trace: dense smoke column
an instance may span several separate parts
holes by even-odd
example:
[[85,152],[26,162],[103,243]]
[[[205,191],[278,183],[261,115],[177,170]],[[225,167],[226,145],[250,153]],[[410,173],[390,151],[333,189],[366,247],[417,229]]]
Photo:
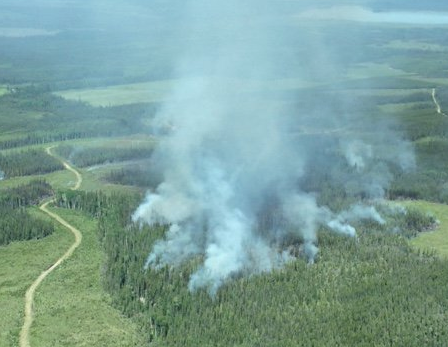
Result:
[[[306,172],[309,158],[321,144],[317,141],[302,140],[300,136],[291,133],[292,126],[306,128],[310,123],[310,117],[266,95],[260,85],[267,85],[294,65],[292,55],[282,55],[276,50],[294,43],[294,36],[280,27],[277,23],[285,18],[280,15],[275,1],[233,1],[222,2],[192,1],[181,26],[184,34],[185,50],[177,68],[179,80],[154,121],[156,127],[169,129],[169,134],[164,137],[154,155],[164,174],[164,181],[155,192],[149,192],[145,200],[134,214],[134,219],[151,225],[161,223],[169,225],[165,238],[155,243],[149,254],[147,265],[156,268],[167,265],[176,265],[198,255],[205,257],[203,263],[190,278],[189,289],[206,288],[213,296],[221,284],[232,276],[257,273],[280,267],[293,257],[286,250],[287,242],[302,243],[302,252],[309,262],[313,262],[317,253],[317,228],[323,225],[343,235],[355,236],[356,230],[348,224],[358,216],[384,222],[375,211],[359,205],[337,216],[327,208],[316,203],[316,196],[301,189],[299,182]],[[371,146],[355,139],[340,142],[340,151],[345,153],[348,164],[355,166],[359,171],[358,180],[376,157]],[[384,180],[374,177],[367,183],[374,186],[376,194],[381,195]],[[320,115],[319,123],[325,122],[325,116],[333,125],[338,114]],[[250,85],[257,85],[257,92],[251,91]],[[269,219],[267,223],[260,223],[262,218]]]

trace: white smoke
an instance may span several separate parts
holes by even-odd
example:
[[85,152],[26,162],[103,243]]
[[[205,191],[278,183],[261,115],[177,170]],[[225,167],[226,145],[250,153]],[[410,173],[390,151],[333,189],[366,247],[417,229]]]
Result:
[[[293,38],[277,28],[276,3],[268,1],[244,1],[230,0],[219,5],[205,1],[191,1],[186,18],[194,18],[182,24],[186,42],[185,53],[178,66],[179,81],[153,122],[157,125],[170,125],[170,133],[164,137],[154,155],[164,171],[164,181],[154,192],[150,192],[132,219],[152,225],[163,224],[170,226],[163,240],[157,241],[151,250],[146,265],[155,269],[168,265],[177,265],[193,257],[203,257],[203,263],[190,277],[189,290],[206,288],[212,296],[224,282],[233,276],[270,271],[293,259],[293,255],[287,251],[288,244],[299,244],[303,254],[311,264],[317,255],[317,232],[320,226],[326,226],[338,233],[353,237],[357,233],[350,223],[367,218],[383,223],[381,216],[371,207],[355,206],[339,215],[318,204],[316,195],[304,191],[299,182],[305,175],[315,149],[323,145],[317,141],[309,141],[308,137],[294,135],[291,126],[306,128],[310,121],[310,117],[272,98],[264,96],[263,89],[251,92],[242,89],[241,85],[268,85],[283,63],[282,69],[288,69],[288,60],[276,51],[277,46],[292,44]],[[350,144],[342,148],[349,163],[363,171],[375,157],[370,145],[354,139]],[[260,219],[267,215],[271,221],[260,227]],[[334,125],[337,115],[327,115]],[[381,179],[375,179],[374,183],[381,186]],[[330,132],[322,128],[323,137]],[[328,155],[335,155],[336,151],[327,151]]]
[[364,143],[358,140],[353,140],[355,141],[348,142],[344,144],[344,154],[349,165],[355,168],[358,172],[362,172],[366,166],[366,161],[372,159],[373,155],[372,146]]

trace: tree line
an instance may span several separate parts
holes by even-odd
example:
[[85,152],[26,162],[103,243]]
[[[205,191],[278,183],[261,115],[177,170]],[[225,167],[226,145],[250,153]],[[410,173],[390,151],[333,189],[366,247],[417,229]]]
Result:
[[161,173],[156,170],[150,163],[148,168],[136,166],[128,167],[112,170],[102,178],[108,182],[116,184],[135,186],[144,188],[148,188],[155,189],[162,181],[162,177]]
[[147,120],[152,118],[158,107],[158,104],[138,104],[107,107],[95,107],[82,102],[69,100],[52,94],[48,88],[32,85],[11,88],[11,92],[0,96],[0,128],[2,132],[14,133],[18,136],[5,137],[0,139],[0,149],[6,149],[51,142],[90,137],[126,135],[140,133],[144,130],[150,134],[150,129],[146,124]]
[[42,180],[35,180],[26,184],[0,191],[0,245],[4,246],[14,241],[22,241],[34,239],[39,239],[48,236],[54,232],[54,223],[37,217],[29,213],[25,207],[36,205],[43,199],[52,195],[52,188],[48,183]]
[[64,168],[61,162],[48,154],[42,149],[29,149],[17,152],[2,154],[0,152],[0,168],[6,177],[7,178],[38,174],[43,174],[63,169]]
[[84,167],[101,164],[131,160],[142,159],[146,159],[151,155],[153,148],[150,146],[140,146],[125,148],[116,146],[107,147],[103,146],[97,147],[78,147],[70,145],[60,145],[56,150],[57,153],[71,161],[75,165],[79,167]]
[[[98,218],[98,236],[106,254],[103,276],[105,288],[111,293],[114,305],[138,322],[146,336],[148,346],[334,346],[380,346],[401,345],[406,346],[443,345],[448,337],[448,289],[445,284],[448,279],[448,262],[440,259],[431,253],[413,251],[408,244],[406,235],[376,228],[369,222],[358,225],[359,240],[348,239],[321,229],[318,241],[321,251],[316,264],[310,266],[302,259],[296,259],[282,269],[245,278],[237,276],[222,287],[214,298],[210,298],[206,291],[189,292],[187,288],[189,276],[200,264],[200,256],[180,266],[144,270],[144,264],[154,242],[163,237],[167,226],[142,226],[132,222],[131,215],[141,200],[140,195],[116,194],[108,196],[98,193],[73,192],[63,198],[65,205],[80,209]],[[411,211],[395,218],[404,218],[402,227],[425,229],[434,221]]]
[[27,146],[36,145],[54,142],[60,141],[64,141],[84,138],[96,136],[97,134],[96,132],[84,130],[84,131],[67,131],[56,133],[42,132],[25,135],[27,136],[20,137],[20,136],[8,139],[0,140],[0,150]]
[[388,191],[389,197],[393,199],[398,198],[422,199],[437,202],[448,203],[448,187],[446,183],[448,180],[448,138],[443,138],[433,137],[415,143],[415,151],[417,162],[417,168],[413,171],[406,173],[399,173],[393,181]]

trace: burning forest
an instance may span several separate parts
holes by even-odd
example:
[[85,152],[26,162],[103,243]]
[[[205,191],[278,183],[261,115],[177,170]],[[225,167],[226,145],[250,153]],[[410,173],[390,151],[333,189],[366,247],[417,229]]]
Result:
[[[360,126],[362,115],[353,114],[349,108],[357,102],[346,97],[321,100],[302,109],[299,104],[306,103],[307,94],[293,94],[294,102],[290,102],[291,95],[272,91],[274,80],[303,75],[321,80],[339,52],[330,51],[312,35],[304,34],[299,37],[278,25],[281,6],[262,1],[230,1],[220,4],[196,1],[187,6],[180,28],[185,42],[184,52],[176,66],[177,81],[169,97],[159,110],[154,120],[155,126],[172,125],[154,153],[154,159],[162,169],[164,180],[155,191],[150,191],[133,216],[133,220],[152,225],[167,224],[169,228],[165,236],[150,249],[146,265],[156,269],[166,265],[177,266],[194,257],[202,257],[202,264],[190,277],[189,290],[206,288],[212,296],[226,280],[234,276],[255,274],[279,268],[295,257],[287,248],[293,244],[300,244],[300,253],[312,264],[318,255],[318,232],[323,226],[345,237],[356,238],[355,221],[368,218],[382,224],[384,220],[369,201],[383,198],[392,177],[391,170],[412,170],[415,164],[411,145],[387,123],[371,122]],[[355,197],[352,205],[341,211],[335,211],[319,202],[319,192],[305,185],[306,177],[327,172],[329,179],[343,184],[346,194]],[[299,45],[298,55],[282,53],[278,48]],[[260,86],[255,90],[250,88],[250,81]],[[371,127],[382,136],[371,136]],[[394,149],[384,151],[384,143]],[[311,66],[316,71],[315,75],[307,69]]]

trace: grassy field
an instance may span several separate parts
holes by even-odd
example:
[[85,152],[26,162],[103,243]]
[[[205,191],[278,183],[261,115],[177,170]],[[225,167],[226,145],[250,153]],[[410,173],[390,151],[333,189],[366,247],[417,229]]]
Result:
[[[77,146],[85,148],[94,147],[130,148],[148,146],[150,149],[157,141],[151,136],[137,134],[133,136],[110,138],[93,138],[81,139],[62,142],[55,142],[50,146],[57,146],[63,144]],[[79,170],[85,176],[80,190],[91,191],[101,190],[104,192],[135,190],[135,187],[131,187],[108,183],[101,178],[112,169],[118,169],[126,166],[127,162],[123,163],[118,162],[112,164]],[[35,179],[44,179],[56,189],[68,189],[73,186],[75,177],[72,173],[66,170],[60,170],[49,174],[15,177],[0,181],[0,190],[25,184]],[[3,154],[9,154],[27,149],[45,149],[50,144],[43,144],[39,145],[29,146],[25,148],[16,148],[2,151]]]
[[[62,144],[86,147],[123,147],[123,148],[150,145],[157,143],[157,141],[153,136],[142,134],[135,134],[130,136],[108,137],[104,137],[84,138],[62,141],[56,141],[49,144],[48,143],[32,145],[17,148],[5,149],[1,151],[4,154],[22,151],[28,149],[44,149],[50,146],[57,146]],[[0,139],[14,139],[18,137],[26,136],[26,134],[18,132],[13,133],[8,133],[0,135]]]
[[108,183],[103,180],[102,177],[113,168],[115,169],[124,167],[124,164],[119,164],[115,165],[109,166],[103,168],[99,168],[96,170],[79,170],[82,174],[84,179],[80,189],[86,191],[96,191],[100,190],[106,193],[117,192],[126,192],[133,191],[137,192],[139,189],[136,187],[125,186],[117,184]]
[[131,322],[123,317],[114,309],[110,305],[110,300],[107,294],[103,290],[100,277],[103,260],[96,234],[96,223],[77,212],[58,209],[52,210],[83,232],[83,241],[72,257],[45,280],[37,293],[35,305],[35,321],[31,329],[31,346],[140,346],[143,341],[139,341],[137,329]]
[[15,177],[1,181],[0,182],[0,189],[15,187],[20,185],[25,184],[35,179],[45,179],[49,183],[56,189],[67,189],[73,186],[75,178],[73,174],[65,170],[61,170],[49,174],[41,175],[35,175]]
[[425,201],[408,201],[403,203],[405,206],[418,208],[418,209],[432,214],[438,219],[440,223],[436,230],[422,233],[417,237],[411,240],[412,245],[419,249],[430,250],[434,250],[444,258],[448,258],[448,205],[433,203]]
[[[18,345],[18,338],[20,329],[23,322],[24,300],[25,292],[34,279],[44,270],[54,263],[57,258],[64,253],[66,249],[73,241],[72,235],[61,227],[57,227],[56,232],[52,235],[41,240],[21,242],[16,242],[5,247],[0,247],[0,257],[2,266],[0,268],[0,305],[1,309],[0,322],[0,346],[10,347]],[[42,219],[47,217],[42,214]],[[36,208],[36,213],[39,213]]]
[[[8,93],[8,91],[6,87],[7,86],[1,85],[0,86],[0,96],[4,95],[4,94]],[[1,69],[1,64],[0,67]]]
[[[102,288],[100,278],[102,257],[95,230],[95,222],[87,219],[76,212],[57,209],[56,212],[83,231],[83,242],[72,257],[46,279],[38,290],[36,295],[34,323],[31,332],[31,346],[134,346],[141,345],[136,327],[109,305],[109,298]],[[27,288],[36,277],[53,263],[68,247],[73,241],[73,235],[57,224],[56,233],[39,241],[16,242],[6,247],[0,247],[0,258],[2,262],[0,269],[0,306],[2,310],[0,317],[0,347],[18,346],[18,336],[23,320],[24,295]],[[40,213],[36,208],[34,213]]]
[[[150,82],[116,85],[106,87],[89,89],[74,89],[55,92],[55,94],[67,99],[85,102],[94,106],[112,106],[142,103],[160,102],[168,98],[178,80],[160,80]],[[295,90],[301,88],[313,87],[320,85],[312,81],[308,81],[297,78],[286,78],[275,80],[264,81],[260,80],[240,79],[227,79],[223,82],[228,84],[230,88],[246,93],[264,91]]]
[[[386,64],[373,62],[355,65],[347,70],[343,75],[318,82],[301,78],[281,78],[273,80],[259,80],[232,78],[216,81],[221,84],[225,83],[228,87],[241,93],[277,92],[281,91],[286,92],[309,88],[335,88],[340,91],[347,89],[348,93],[362,93],[363,90],[370,95],[404,95],[414,92],[428,90],[434,86],[448,84],[448,78],[427,78],[392,67]],[[73,100],[85,102],[93,106],[113,106],[143,103],[161,102],[169,98],[174,86],[180,80],[172,79],[130,84],[114,85],[96,88],[73,89],[53,92],[57,95],[69,100]]]
[[[84,235],[83,242],[71,258],[47,278],[37,290],[35,306],[35,318],[32,326],[31,346],[134,346],[141,345],[136,328],[131,322],[123,317],[110,305],[110,301],[101,284],[101,266],[103,262],[101,249],[97,239],[95,221],[87,219],[75,211],[68,211],[57,209],[56,212],[80,229]],[[34,279],[57,260],[73,241],[73,236],[64,228],[57,225],[55,234],[39,241],[17,242],[5,247],[0,247],[0,257],[2,265],[0,269],[0,306],[2,310],[0,317],[0,346],[18,346],[18,338],[23,319],[24,300],[25,292]],[[66,170],[61,170],[50,174],[19,177],[0,181],[0,188],[14,187],[38,178],[46,179],[55,189],[67,189],[72,187],[75,182],[74,174]],[[100,175],[93,170],[84,170],[85,179],[81,190],[101,190],[107,192],[128,190],[128,187],[103,183]],[[130,138],[83,140],[72,141],[77,144],[110,146],[114,145],[133,146],[149,142],[147,137],[137,136]],[[37,208],[31,208],[32,212],[46,218]],[[48,147],[48,145],[38,145],[30,147]],[[8,149],[9,153],[16,151]]]
[[79,100],[90,104],[94,106],[112,106],[138,103],[157,102],[163,100],[172,88],[174,82],[170,80],[162,80],[162,81],[117,85],[100,88],[88,89],[76,89],[58,92],[54,93],[56,94],[70,100]]

